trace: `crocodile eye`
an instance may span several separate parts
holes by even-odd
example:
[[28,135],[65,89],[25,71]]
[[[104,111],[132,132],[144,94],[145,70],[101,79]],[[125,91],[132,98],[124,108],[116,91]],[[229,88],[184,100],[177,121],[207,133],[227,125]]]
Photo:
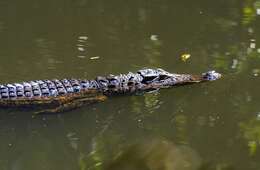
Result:
[[159,80],[164,80],[170,77],[167,75],[159,75]]
[[158,76],[149,76],[147,77],[143,77],[142,83],[148,83],[155,80],[157,77]]

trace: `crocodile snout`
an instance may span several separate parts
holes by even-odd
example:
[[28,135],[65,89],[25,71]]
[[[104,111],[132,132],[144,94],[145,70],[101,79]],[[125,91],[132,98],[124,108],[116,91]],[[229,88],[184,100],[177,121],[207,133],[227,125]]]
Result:
[[213,70],[212,71],[208,71],[208,72],[202,74],[204,80],[213,81],[221,78],[222,75],[219,73]]

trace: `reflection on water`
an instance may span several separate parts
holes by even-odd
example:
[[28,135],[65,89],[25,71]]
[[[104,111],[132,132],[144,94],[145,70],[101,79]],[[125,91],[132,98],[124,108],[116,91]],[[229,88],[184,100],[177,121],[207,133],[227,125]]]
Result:
[[[37,56],[35,56],[37,61],[36,64],[40,67],[46,67],[48,69],[55,69],[57,64],[59,64],[63,62],[61,61],[57,61],[56,59],[57,57],[55,55],[55,42],[43,38],[39,38],[35,40],[35,42],[37,50]],[[44,64],[45,63],[47,64]]]
[[253,119],[246,121],[248,122],[241,122],[240,124],[241,132],[244,138],[246,138],[248,141],[249,152],[250,156],[253,156],[260,152],[259,150],[260,140],[260,123],[258,118],[254,119]]
[[149,40],[147,36],[147,38],[148,39],[143,42],[144,53],[144,57],[146,57],[148,61],[148,64],[154,66],[160,67],[160,57],[162,56],[161,51],[162,43],[160,39],[159,41],[158,35],[151,35]]
[[86,36],[79,36],[78,39],[78,44],[76,45],[79,53],[78,58],[80,58],[84,59],[86,57],[87,53],[87,48],[86,50],[87,46],[87,41],[88,37]]
[[110,162],[105,169],[108,170],[197,170],[200,166],[201,160],[197,153],[192,149],[185,146],[177,146],[169,141],[163,140],[147,140],[147,141],[132,145],[119,152],[112,162]]

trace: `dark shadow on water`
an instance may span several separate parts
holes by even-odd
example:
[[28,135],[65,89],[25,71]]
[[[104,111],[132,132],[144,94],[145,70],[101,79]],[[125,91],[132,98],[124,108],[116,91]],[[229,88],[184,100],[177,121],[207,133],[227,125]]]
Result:
[[169,141],[165,140],[160,140],[157,139],[153,140],[149,140],[141,142],[131,145],[127,147],[118,154],[115,159],[110,162],[104,170],[196,170],[200,167],[201,159],[197,153],[192,149],[186,146],[179,146]]
[[216,164],[213,162],[204,162],[197,152],[189,146],[183,145],[177,145],[172,142],[168,140],[160,139],[151,139],[149,140],[145,140],[136,143],[123,148],[111,161],[106,164],[104,170],[214,170],[218,169],[225,170],[235,170],[234,166],[230,164]]

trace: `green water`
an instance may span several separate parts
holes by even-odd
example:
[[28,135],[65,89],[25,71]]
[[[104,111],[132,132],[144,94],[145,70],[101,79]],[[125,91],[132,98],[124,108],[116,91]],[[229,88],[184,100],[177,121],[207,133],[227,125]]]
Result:
[[[98,75],[124,73],[146,67],[160,67],[171,72],[184,73],[199,73],[214,69],[223,74],[223,78],[215,82],[175,88],[144,95],[115,97],[103,102],[58,115],[45,115],[33,117],[31,113],[0,109],[0,170],[117,170],[260,170],[260,47],[258,41],[260,41],[260,0],[220,0],[216,1],[166,0],[97,1],[91,0],[29,0],[25,1],[11,0],[1,0],[0,5],[0,78],[2,83],[39,79],[72,77],[81,78],[92,78]],[[179,58],[186,53],[192,55],[185,63]]]

